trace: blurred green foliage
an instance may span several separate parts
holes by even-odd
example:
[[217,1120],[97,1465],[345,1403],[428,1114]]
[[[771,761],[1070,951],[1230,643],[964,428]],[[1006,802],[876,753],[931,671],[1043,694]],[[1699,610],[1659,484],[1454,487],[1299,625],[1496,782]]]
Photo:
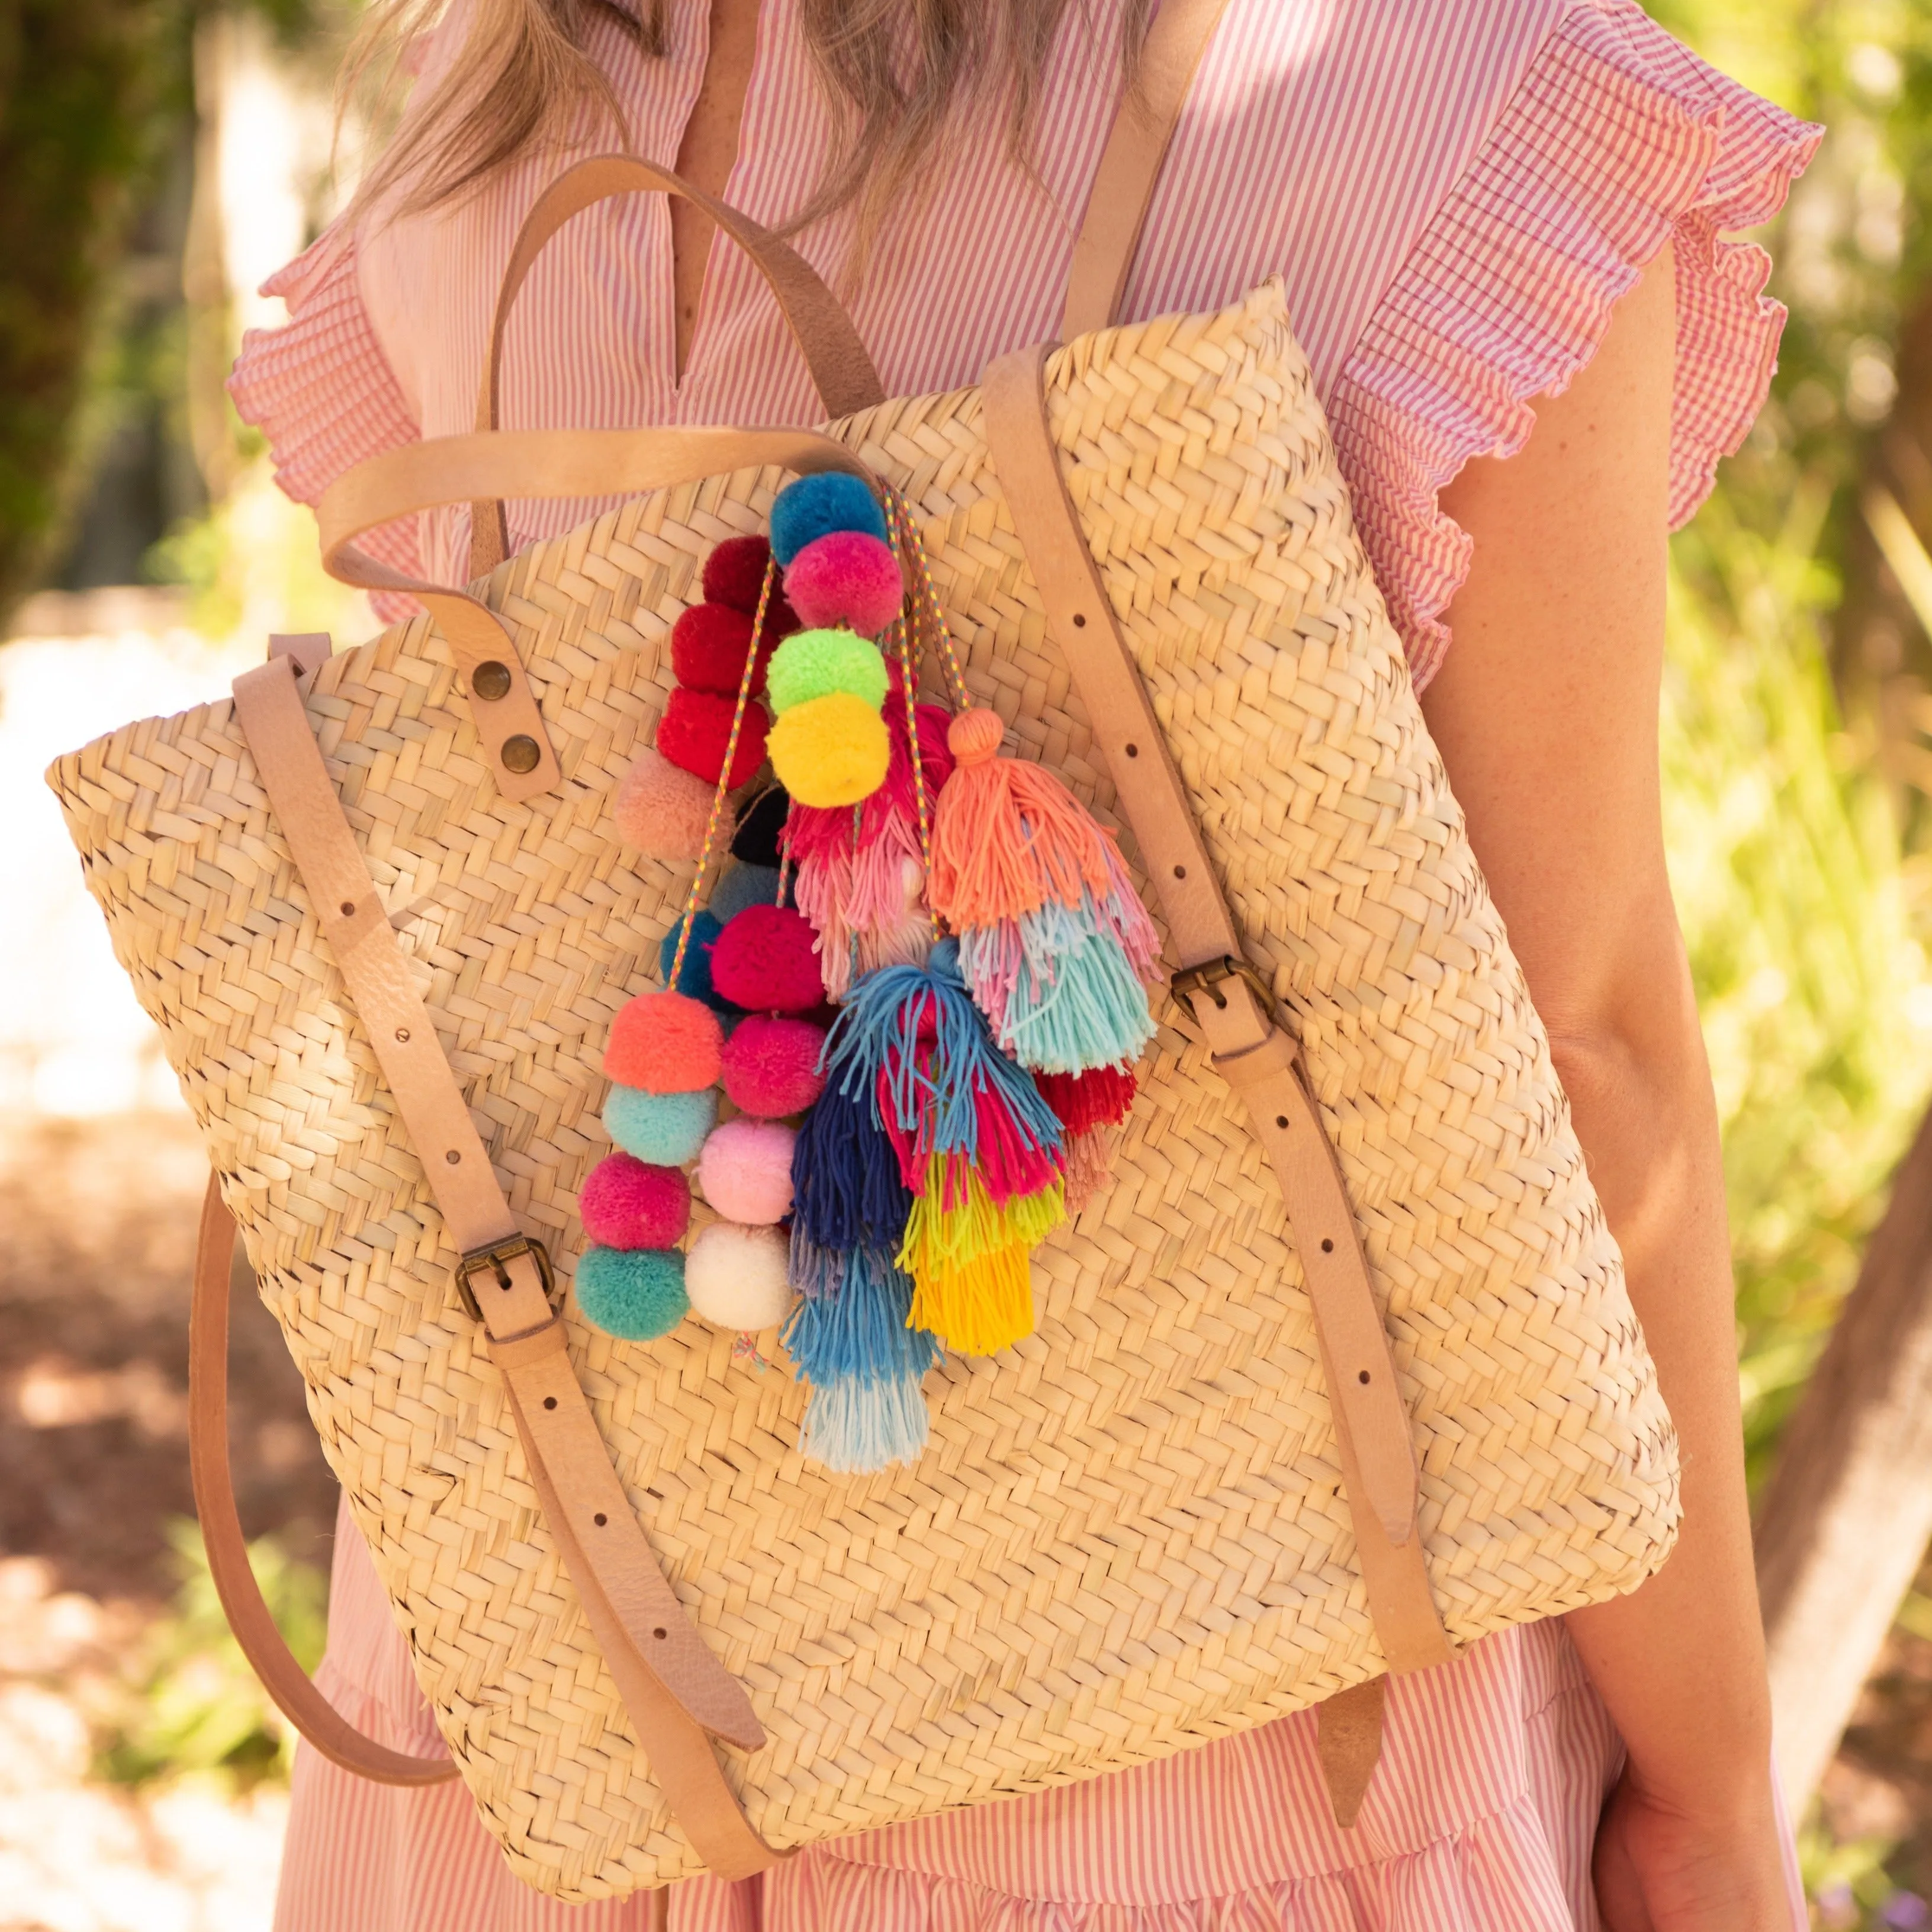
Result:
[[[295,1736],[256,1679],[229,1628],[214,1588],[199,1527],[184,1520],[170,1526],[178,1584],[170,1614],[157,1622],[130,1666],[118,1712],[104,1727],[97,1745],[94,1774],[113,1783],[134,1785],[186,1774],[212,1774],[244,1786],[271,1776],[286,1776]],[[263,1537],[248,1546],[251,1565],[277,1624],[304,1670],[314,1671],[322,1655],[326,1634],[326,1581],[314,1568],[291,1558],[274,1537]]]

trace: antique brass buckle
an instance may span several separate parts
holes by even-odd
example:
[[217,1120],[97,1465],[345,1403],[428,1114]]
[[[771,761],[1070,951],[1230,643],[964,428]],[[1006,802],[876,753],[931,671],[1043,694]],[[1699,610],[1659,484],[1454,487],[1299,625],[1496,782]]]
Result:
[[526,1256],[535,1260],[547,1302],[555,1310],[557,1288],[554,1268],[544,1245],[538,1240],[519,1234],[492,1245],[466,1252],[460,1257],[456,1268],[456,1283],[460,1298],[470,1315],[480,1323],[484,1320],[472,1284],[471,1276],[485,1271],[493,1275],[500,1289],[507,1290],[512,1284],[506,1263]]
[[1238,977],[1248,984],[1268,1015],[1274,1016],[1276,1003],[1274,990],[1256,968],[1244,959],[1224,955],[1221,958],[1180,970],[1170,977],[1170,990],[1177,999],[1189,1002],[1196,993],[1207,992],[1217,1008],[1226,1009],[1226,997],[1216,989],[1222,981]]

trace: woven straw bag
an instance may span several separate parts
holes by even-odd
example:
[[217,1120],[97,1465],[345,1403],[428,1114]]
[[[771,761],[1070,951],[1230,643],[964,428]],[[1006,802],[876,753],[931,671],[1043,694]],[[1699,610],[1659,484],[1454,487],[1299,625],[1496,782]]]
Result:
[[[706,203],[772,274],[836,421],[811,432],[488,432],[397,452],[338,485],[322,512],[332,566],[354,581],[398,584],[351,548],[358,530],[430,503],[472,499],[484,562],[504,496],[622,494],[622,507],[488,570],[470,596],[418,585],[430,612],[345,654],[297,638],[220,704],[128,726],[51,770],[94,894],[206,1136],[214,1166],[195,1335],[197,1484],[232,1611],[286,1705],[338,1761],[400,1782],[445,1774],[358,1740],[286,1666],[236,1558],[220,1408],[228,1216],[238,1223],[460,1774],[520,1876],[566,1900],[608,1897],[710,1868],[736,1875],[812,1841],[1141,1764],[1444,1658],[1480,1636],[1632,1588],[1666,1555],[1677,1514],[1674,1440],[1537,1018],[1474,861],[1351,518],[1309,371],[1272,284],[1220,312],[1106,328],[1216,0],[1168,0],[1149,49],[1146,97],[1115,128],[1078,251],[1064,348],[1005,358],[977,390],[886,401],[838,305],[794,255],[727,208]],[[648,1346],[618,1342],[551,1308],[581,1246],[574,1197],[604,1143],[598,1052],[616,1009],[646,985],[689,870],[629,860],[603,830],[610,798],[669,691],[667,635],[718,540],[758,527],[786,472],[836,465],[890,482],[913,507],[973,695],[1121,832],[1178,972],[1107,1195],[1036,1256],[1037,1334],[994,1359],[949,1359],[928,1379],[933,1438],[916,1464],[857,1479],[827,1474],[796,1449],[804,1391],[694,1322]],[[639,163],[580,168],[542,202],[515,254],[503,304],[550,230],[602,194],[679,182]],[[1346,1708],[1372,1739],[1375,1693]]]

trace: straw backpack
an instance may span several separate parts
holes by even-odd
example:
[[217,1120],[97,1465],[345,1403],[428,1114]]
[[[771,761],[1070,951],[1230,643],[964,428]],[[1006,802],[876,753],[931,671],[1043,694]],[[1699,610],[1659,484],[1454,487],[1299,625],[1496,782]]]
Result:
[[[515,248],[496,318],[554,229],[593,200],[647,188],[693,196],[758,260],[794,328],[830,418],[824,430],[496,431],[494,350],[478,433],[399,448],[341,479],[320,509],[329,566],[349,582],[415,592],[428,613],[340,655],[322,638],[284,638],[224,702],[125,727],[51,769],[88,882],[206,1138],[212,1163],[193,1342],[198,1495],[230,1610],[283,1706],[337,1762],[399,1783],[448,1775],[350,1732],[280,1651],[241,1555],[222,1429],[230,1216],[307,1382],[309,1402],[460,1776],[520,1877],[568,1901],[620,1894],[706,1869],[735,1877],[818,1840],[1088,1778],[1178,1752],[1324,1700],[1322,1756],[1345,1823],[1372,1767],[1383,1676],[1438,1664],[1480,1636],[1629,1591],[1664,1561],[1678,1514],[1674,1438],[1537,1017],[1478,868],[1368,564],[1278,283],[1215,313],[1108,326],[1170,131],[1220,5],[1168,0],[1104,158],[1077,250],[1061,346],[1004,356],[974,390],[888,400],[839,304],[792,250],[658,167],[614,158],[574,168],[538,202]],[[932,1440],[911,1466],[842,1478],[800,1456],[804,1389],[694,1321],[646,1346],[596,1332],[566,1291],[583,1246],[575,1192],[605,1143],[598,1054],[618,1007],[651,984],[691,869],[630,859],[605,832],[608,802],[670,692],[667,638],[719,539],[757,529],[788,476],[830,470],[895,486],[912,510],[972,697],[1120,835],[1173,973],[1108,1193],[1036,1252],[1037,1333],[991,1358],[948,1357],[926,1378]],[[352,547],[381,521],[462,500],[476,504],[476,580],[466,593],[400,579]],[[593,523],[501,560],[502,498],[622,496]]]

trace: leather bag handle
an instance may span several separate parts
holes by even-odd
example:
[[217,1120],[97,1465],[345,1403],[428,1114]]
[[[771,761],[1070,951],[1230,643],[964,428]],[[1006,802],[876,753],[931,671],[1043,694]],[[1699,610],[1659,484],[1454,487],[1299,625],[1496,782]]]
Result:
[[309,1678],[278,1630],[252,1570],[235,1498],[227,1429],[227,1384],[230,1272],[237,1230],[221,1195],[219,1177],[212,1173],[201,1210],[190,1319],[189,1447],[194,1494],[212,1578],[224,1612],[244,1656],[277,1706],[310,1744],[328,1760],[352,1773],[384,1784],[422,1787],[454,1778],[457,1767],[447,1756],[424,1760],[394,1751],[362,1733],[340,1714]]
[[[499,428],[502,350],[509,314],[532,266],[544,248],[568,220],[604,200],[631,193],[656,191],[683,198],[699,208],[751,258],[772,290],[806,363],[828,420],[847,416],[884,401],[884,390],[871,358],[843,305],[795,249],[740,212],[667,168],[635,157],[610,153],[579,162],[550,184],[530,211],[519,230],[500,286],[481,384],[476,428],[484,433]],[[473,502],[470,573],[472,581],[497,566],[508,551],[500,495]]]
[[452,1240],[458,1250],[458,1286],[502,1384],[541,1509],[653,1774],[680,1824],[712,1872],[730,1879],[752,1875],[782,1856],[753,1831],[725,1779],[706,1734],[754,1750],[766,1740],[749,1699],[694,1630],[652,1552],[569,1360],[563,1324],[552,1309],[548,1256],[518,1228],[323,763],[304,710],[296,656],[287,650],[235,680],[235,710],[268,801]]

